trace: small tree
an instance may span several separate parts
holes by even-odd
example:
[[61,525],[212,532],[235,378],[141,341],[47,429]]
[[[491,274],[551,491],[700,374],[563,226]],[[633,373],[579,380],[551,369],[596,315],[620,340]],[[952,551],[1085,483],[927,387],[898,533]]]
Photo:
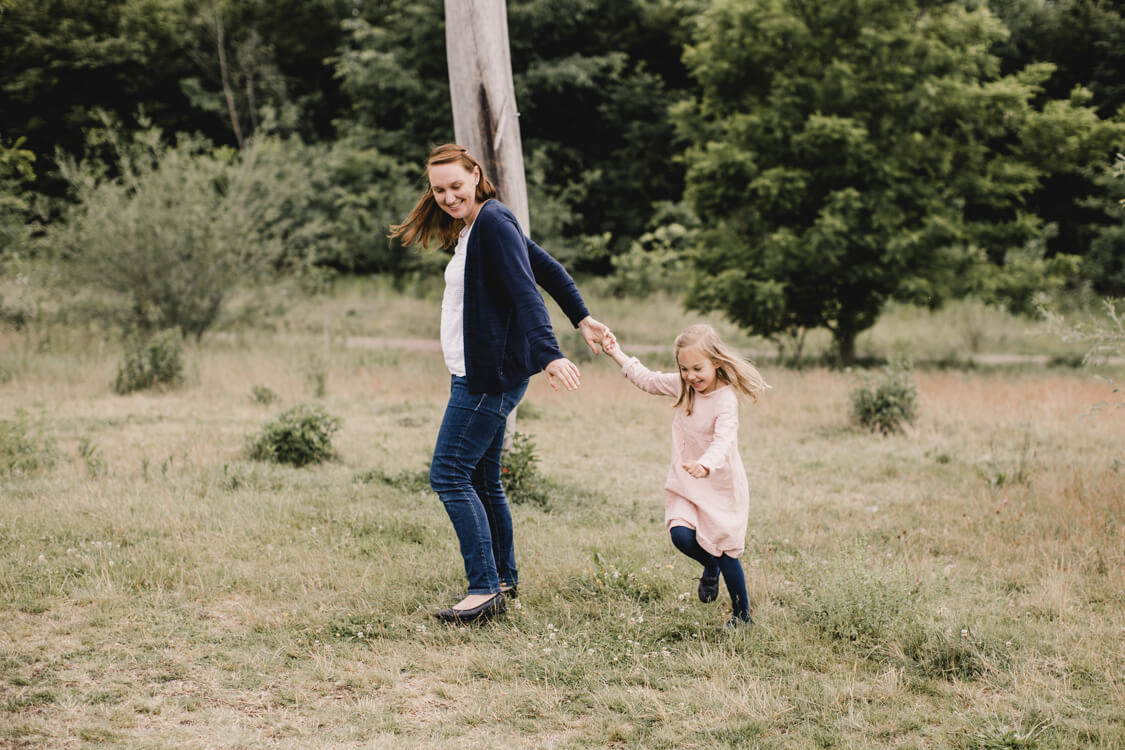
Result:
[[252,139],[241,152],[215,147],[200,137],[181,136],[174,146],[164,143],[158,130],[150,129],[137,133],[132,141],[123,144],[112,131],[106,131],[116,156],[114,177],[98,164],[59,158],[63,174],[70,182],[77,201],[55,239],[76,280],[98,286],[128,301],[131,311],[130,326],[147,331],[177,327],[198,339],[214,322],[223,304],[237,285],[273,268],[283,258],[294,233],[294,225],[310,195],[299,145],[271,138]]

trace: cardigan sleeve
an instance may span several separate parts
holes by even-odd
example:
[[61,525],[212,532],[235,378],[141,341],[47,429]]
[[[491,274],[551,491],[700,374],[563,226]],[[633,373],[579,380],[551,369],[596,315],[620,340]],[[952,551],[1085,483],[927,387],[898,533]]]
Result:
[[533,365],[542,371],[550,362],[563,357],[558,345],[543,298],[538,289],[530,260],[527,239],[514,219],[502,217],[492,220],[480,216],[478,220],[482,248],[487,248],[491,255],[489,267],[495,270],[497,277],[508,293],[512,303],[516,323],[526,336]]
[[558,261],[529,238],[527,244],[529,258],[536,282],[557,302],[572,324],[576,327],[580,321],[590,315],[572,277]]

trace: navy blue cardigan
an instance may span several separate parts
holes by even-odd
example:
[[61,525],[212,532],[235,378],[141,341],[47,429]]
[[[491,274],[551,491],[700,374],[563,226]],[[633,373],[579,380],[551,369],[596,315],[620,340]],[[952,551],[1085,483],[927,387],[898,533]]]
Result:
[[557,343],[543,298],[537,288],[537,283],[552,296],[575,327],[589,314],[572,278],[558,262],[525,235],[513,213],[497,199],[485,201],[480,208],[469,238],[466,257],[463,329],[468,390],[473,393],[496,393],[509,390],[563,356]]

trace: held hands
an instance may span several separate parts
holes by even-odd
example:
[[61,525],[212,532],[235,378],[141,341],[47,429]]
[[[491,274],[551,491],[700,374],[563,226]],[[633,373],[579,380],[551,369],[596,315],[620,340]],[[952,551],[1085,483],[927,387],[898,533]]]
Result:
[[615,335],[611,332],[607,331],[601,341],[602,346],[605,353],[615,360],[619,366],[624,366],[629,359],[618,344]]
[[708,468],[696,462],[682,464],[682,468],[690,475],[695,478],[706,478],[710,473]]
[[587,344],[594,355],[599,354],[598,344],[603,344],[603,337],[610,333],[610,329],[604,324],[594,319],[589,315],[579,322],[578,326]]

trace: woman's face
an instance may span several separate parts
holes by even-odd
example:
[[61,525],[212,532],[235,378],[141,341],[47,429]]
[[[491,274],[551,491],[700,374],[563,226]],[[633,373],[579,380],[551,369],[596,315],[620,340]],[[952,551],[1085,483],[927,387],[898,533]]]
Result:
[[475,218],[480,206],[476,198],[476,189],[479,178],[479,168],[475,167],[470,171],[457,162],[433,165],[428,170],[431,191],[435,200],[441,209],[454,219],[462,219],[467,224],[471,224]]

